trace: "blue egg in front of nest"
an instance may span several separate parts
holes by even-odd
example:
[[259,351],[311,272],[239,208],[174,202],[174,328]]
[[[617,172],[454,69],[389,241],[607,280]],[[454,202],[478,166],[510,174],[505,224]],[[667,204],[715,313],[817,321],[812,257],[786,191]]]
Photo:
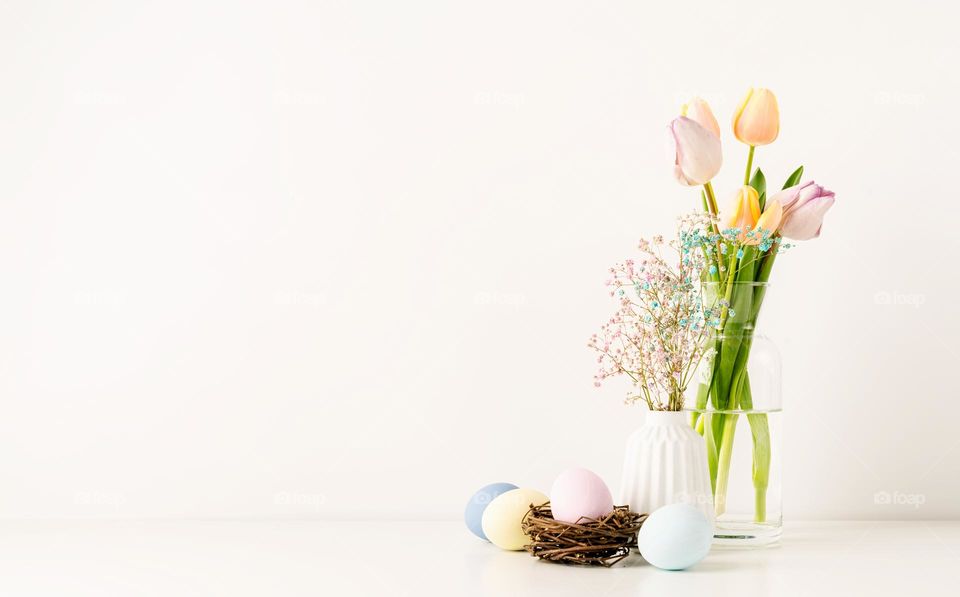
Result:
[[466,506],[464,516],[465,522],[470,531],[475,535],[481,539],[488,540],[482,528],[482,522],[483,514],[489,504],[499,495],[518,488],[517,486],[509,483],[494,483],[483,487],[473,494]]
[[644,522],[638,534],[638,548],[643,558],[656,567],[667,570],[682,570],[690,567],[702,560],[710,550],[713,538],[713,526],[701,510],[687,503],[676,503],[656,509]]

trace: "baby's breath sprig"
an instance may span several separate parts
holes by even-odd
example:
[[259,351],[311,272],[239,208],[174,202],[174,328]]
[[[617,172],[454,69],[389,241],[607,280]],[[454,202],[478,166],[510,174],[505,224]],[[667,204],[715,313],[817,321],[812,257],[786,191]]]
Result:
[[721,305],[705,305],[701,288],[701,277],[714,260],[708,251],[721,251],[726,244],[713,233],[713,221],[706,214],[694,213],[679,218],[676,238],[666,241],[658,235],[649,241],[641,240],[638,247],[642,255],[639,260],[627,260],[610,268],[611,277],[607,282],[611,295],[619,299],[619,307],[607,323],[590,338],[588,345],[599,353],[595,385],[599,386],[607,378],[625,374],[636,389],[626,401],[644,400],[651,410],[682,410],[684,393],[700,361],[709,351],[707,339],[720,322]]

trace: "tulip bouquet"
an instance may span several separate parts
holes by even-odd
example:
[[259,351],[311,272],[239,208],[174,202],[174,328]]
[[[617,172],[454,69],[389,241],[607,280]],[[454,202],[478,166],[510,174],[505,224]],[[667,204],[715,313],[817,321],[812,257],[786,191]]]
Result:
[[[768,194],[765,174],[758,168],[752,169],[756,148],[772,143],[779,136],[779,111],[775,95],[767,89],[750,89],[733,116],[734,137],[748,146],[743,184],[733,192],[726,208],[720,212],[712,183],[722,164],[720,129],[707,103],[697,98],[681,108],[681,115],[671,122],[668,135],[674,158],[674,178],[684,186],[701,187],[700,202],[711,223],[711,232],[697,238],[705,269],[700,275],[704,302],[719,305],[717,316],[710,322],[714,332],[710,340],[709,370],[699,384],[691,424],[704,436],[717,516],[724,513],[731,455],[738,416],[745,413],[751,430],[753,449],[753,483],[755,490],[755,522],[766,521],[766,497],[771,458],[770,435],[766,413],[753,412],[753,401],[747,365],[753,341],[753,332],[766,290],[766,285],[779,253],[791,246],[783,240],[806,240],[819,237],[823,218],[834,202],[834,194],[813,182],[801,182],[803,166],[788,176],[781,190]],[[709,418],[703,414],[709,403],[712,414]]]

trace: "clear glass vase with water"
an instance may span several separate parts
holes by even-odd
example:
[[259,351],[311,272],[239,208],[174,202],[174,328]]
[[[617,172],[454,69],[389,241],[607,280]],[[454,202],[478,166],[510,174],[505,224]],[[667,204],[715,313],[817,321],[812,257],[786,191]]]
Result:
[[756,331],[757,318],[767,287],[766,283],[735,283],[725,292],[723,321],[712,338],[710,356],[702,361],[686,402],[691,424],[705,439],[716,517],[715,543],[727,545],[760,546],[776,543],[781,535],[782,428],[781,365],[780,353],[772,341]]

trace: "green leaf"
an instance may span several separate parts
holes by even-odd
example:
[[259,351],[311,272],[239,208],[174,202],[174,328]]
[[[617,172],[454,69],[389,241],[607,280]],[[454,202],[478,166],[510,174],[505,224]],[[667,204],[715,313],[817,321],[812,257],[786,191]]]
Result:
[[765,192],[766,188],[766,183],[765,178],[760,168],[757,168],[749,184],[758,192],[759,198],[759,207],[762,213],[765,206],[766,196]]
[[760,168],[757,168],[749,184],[756,190],[759,195],[764,195],[766,188],[766,184],[765,177]]
[[790,175],[782,188],[785,189],[794,186],[799,183],[801,177],[803,173],[804,167],[800,166]]

